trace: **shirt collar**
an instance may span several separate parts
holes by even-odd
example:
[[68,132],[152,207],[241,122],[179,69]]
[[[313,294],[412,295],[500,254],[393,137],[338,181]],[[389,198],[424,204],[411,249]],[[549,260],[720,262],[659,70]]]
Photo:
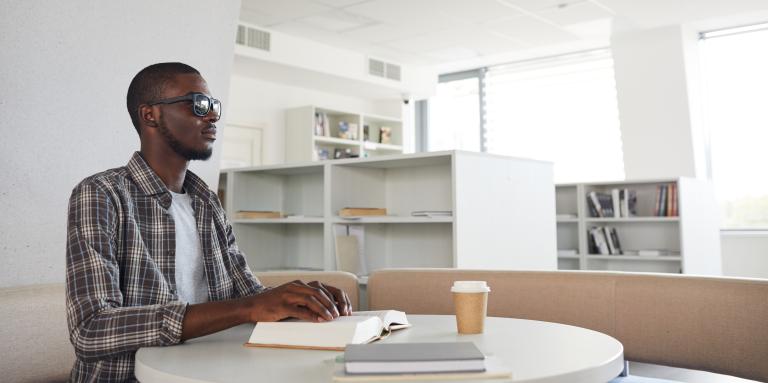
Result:
[[[159,197],[162,205],[166,208],[170,206],[172,198],[167,187],[159,177],[146,162],[139,152],[135,152],[128,163],[127,167],[132,178],[143,192],[147,195]],[[209,196],[210,192],[204,181],[191,171],[187,170],[184,182],[184,190],[193,197],[197,196],[205,199]]]

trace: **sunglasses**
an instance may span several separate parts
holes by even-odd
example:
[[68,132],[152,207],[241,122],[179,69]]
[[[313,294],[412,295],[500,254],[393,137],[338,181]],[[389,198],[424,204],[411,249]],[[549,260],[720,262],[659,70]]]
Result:
[[212,111],[217,122],[221,116],[221,104],[220,100],[208,96],[202,93],[194,92],[183,96],[176,97],[158,100],[147,103],[147,105],[151,106],[159,104],[170,104],[187,101],[191,101],[194,114],[199,117],[205,117]]

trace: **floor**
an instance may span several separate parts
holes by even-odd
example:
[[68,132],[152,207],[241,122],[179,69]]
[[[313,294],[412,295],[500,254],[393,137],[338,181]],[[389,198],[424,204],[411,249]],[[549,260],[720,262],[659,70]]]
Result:
[[755,381],[701,371],[690,370],[678,368],[641,363],[630,362],[629,371],[631,375],[662,379],[667,379],[680,382],[701,383],[760,383]]

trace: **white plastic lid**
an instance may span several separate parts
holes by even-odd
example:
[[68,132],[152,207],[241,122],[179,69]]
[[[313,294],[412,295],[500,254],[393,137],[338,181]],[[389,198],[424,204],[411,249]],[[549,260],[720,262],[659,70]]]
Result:
[[491,290],[487,285],[486,281],[456,281],[455,280],[450,292],[463,293],[475,293],[490,292]]

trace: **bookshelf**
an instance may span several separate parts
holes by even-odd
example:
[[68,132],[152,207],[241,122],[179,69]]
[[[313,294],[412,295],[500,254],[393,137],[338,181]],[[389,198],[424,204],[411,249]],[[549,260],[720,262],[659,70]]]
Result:
[[[712,185],[706,181],[684,178],[592,183],[558,184],[555,191],[558,259],[558,268],[566,270],[607,270],[718,275],[722,274],[719,237],[719,220],[717,206]],[[611,217],[593,217],[589,205],[588,198],[591,192],[610,194],[615,189],[633,191],[636,197],[635,214],[631,216]],[[624,254],[605,255],[590,249],[590,227],[615,227]],[[677,216],[657,216],[656,203],[660,186],[674,185],[677,194],[678,212]],[[639,255],[639,252],[658,251],[660,255]]]
[[[285,112],[286,142],[286,162],[291,163],[335,159],[337,151],[343,155],[353,155],[362,158],[366,158],[403,153],[403,125],[401,120],[397,118],[342,111],[333,109],[314,106],[306,106],[289,109]],[[382,131],[389,131],[388,139],[381,143]],[[323,128],[317,128],[319,119],[322,123]],[[341,127],[346,126],[345,133]]]
[[[551,163],[459,151],[414,154],[404,154],[362,159],[350,159],[232,169],[221,172],[220,190],[228,216],[233,218],[238,210],[278,211],[290,215],[284,218],[232,219],[233,230],[240,247],[247,256],[250,267],[256,271],[292,269],[336,270],[336,232],[351,227],[363,230],[363,248],[361,258],[368,272],[381,268],[404,267],[528,269],[552,270],[556,268],[554,189]],[[345,207],[384,207],[388,215],[348,218],[339,216],[338,211]],[[452,216],[414,217],[411,212],[424,211],[452,211]]]

